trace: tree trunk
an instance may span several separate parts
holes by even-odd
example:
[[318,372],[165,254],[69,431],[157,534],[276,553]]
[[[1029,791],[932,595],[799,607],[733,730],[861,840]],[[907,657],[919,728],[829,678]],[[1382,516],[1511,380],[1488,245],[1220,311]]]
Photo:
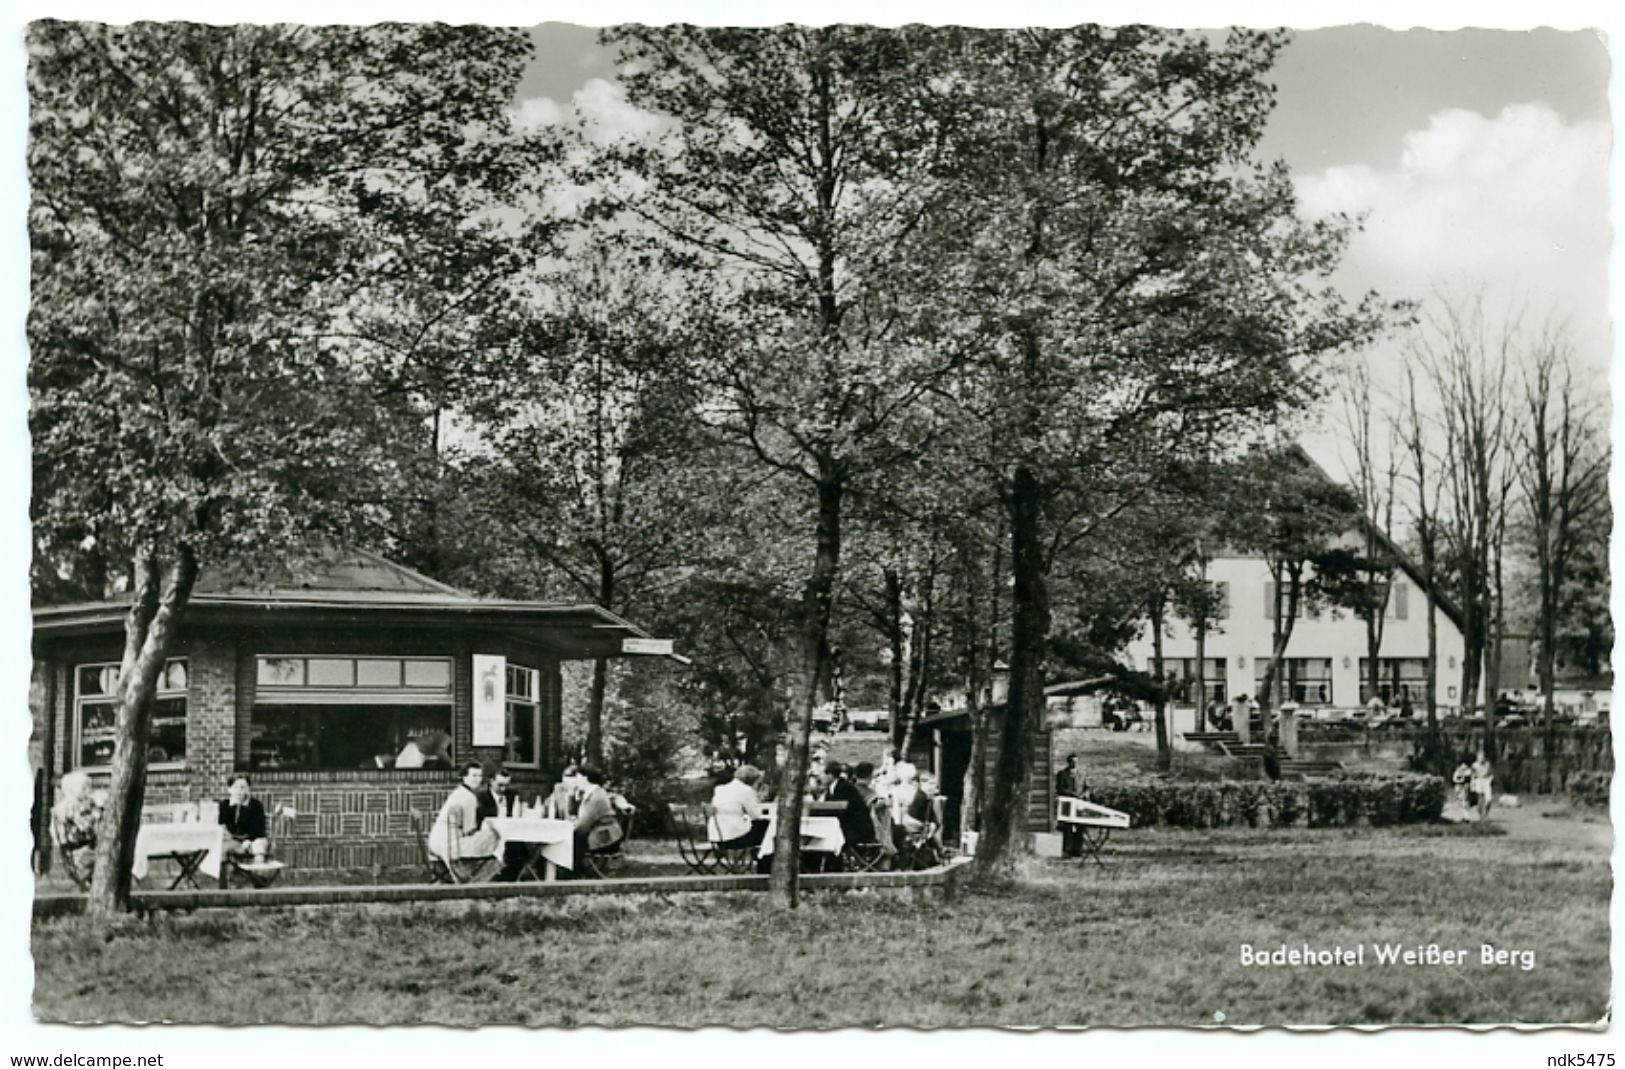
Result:
[[972,624],[969,636],[970,692],[968,705],[972,732],[972,748],[961,816],[961,828],[981,829],[981,807],[986,794],[986,746],[989,716],[992,703],[990,692],[986,705],[980,699],[989,685],[998,656],[999,589],[1002,572],[1002,541],[995,544],[988,598],[989,612],[985,653],[979,648],[981,641],[974,596],[980,580],[972,580]]
[[1194,622],[1194,629],[1196,668],[1195,691],[1194,730],[1200,732],[1208,729],[1205,721],[1207,709],[1205,666],[1205,646],[1207,630],[1207,619],[1206,606],[1204,602],[1204,611],[1197,613]]
[[1025,833],[1033,731],[1044,712],[1042,673],[1044,647],[1049,634],[1050,612],[1042,543],[1042,490],[1033,471],[1024,465],[1016,467],[1009,496],[1013,579],[1012,629],[1008,700],[1000,730],[1000,743],[991,791],[984,813],[983,832],[975,862],[979,878],[1011,873],[1016,857],[1026,851]]
[[781,773],[772,871],[770,881],[770,898],[777,908],[793,908],[798,904],[801,817],[808,766],[812,715],[825,651],[835,583],[839,568],[841,505],[845,483],[832,464],[824,464],[818,488],[819,504],[817,521],[814,566],[804,588],[801,609],[802,670],[799,691],[786,728],[785,760]]
[[1164,654],[1164,634],[1165,598],[1160,592],[1153,597],[1151,605],[1151,616],[1153,647],[1153,671],[1158,687],[1155,716],[1155,727],[1159,770],[1167,772],[1171,767],[1171,750],[1167,720],[1168,697],[1166,668]]
[[168,653],[176,637],[197,576],[198,565],[190,547],[182,545],[161,575],[157,550],[150,550],[135,562],[135,589],[125,623],[125,643],[118,684],[119,705],[115,723],[115,741],[107,800],[98,829],[95,869],[87,901],[87,913],[102,920],[129,909],[134,851],[144,800],[146,761],[155,692]]
[[[608,667],[607,659],[595,659],[587,712],[586,757],[588,762],[601,771],[604,766],[603,731],[603,715],[606,699]],[[615,590],[615,571],[613,562],[600,555],[599,564],[599,587],[597,593],[598,604],[605,609],[612,609]]]
[[903,699],[903,683],[906,658],[903,625],[902,583],[898,571],[891,566],[883,569],[885,591],[890,659],[888,694],[891,744],[896,747],[900,735]]

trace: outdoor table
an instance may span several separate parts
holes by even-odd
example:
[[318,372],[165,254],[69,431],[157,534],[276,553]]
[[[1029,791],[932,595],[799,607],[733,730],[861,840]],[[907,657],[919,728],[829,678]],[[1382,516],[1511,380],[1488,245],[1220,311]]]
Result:
[[1085,864],[1092,859],[1098,867],[1105,868],[1101,853],[1113,829],[1128,829],[1131,825],[1130,817],[1122,812],[1075,797],[1060,797],[1057,802],[1057,822],[1074,827],[1080,833],[1084,850],[1081,862]]
[[[806,852],[839,854],[845,843],[839,820],[833,817],[803,816],[801,823],[802,851]],[[770,857],[774,848],[774,837],[776,829],[776,814],[769,817],[766,833],[758,852],[759,857]]]
[[[568,869],[574,869],[574,826],[571,821],[534,817],[498,817],[489,819],[485,822],[498,836],[498,857],[502,856],[508,843],[522,844],[527,850],[527,860],[518,877],[555,881],[558,865]],[[535,870],[538,861],[545,862],[544,875],[539,878]]]
[[182,822],[166,824],[145,824],[140,826],[135,845],[132,874],[137,880],[146,878],[149,859],[174,860],[181,870],[168,889],[176,891],[184,881],[201,890],[196,880],[198,870],[218,880],[220,875],[223,843],[223,829],[220,825],[206,822]]

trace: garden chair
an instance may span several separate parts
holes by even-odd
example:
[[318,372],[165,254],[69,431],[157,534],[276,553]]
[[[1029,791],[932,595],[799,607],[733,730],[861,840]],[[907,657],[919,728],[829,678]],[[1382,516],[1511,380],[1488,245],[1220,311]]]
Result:
[[705,819],[696,806],[680,805],[671,805],[669,809],[671,813],[680,856],[691,872],[698,875],[709,875],[720,866],[715,851],[709,839],[708,827]]
[[235,873],[246,879],[253,888],[260,889],[267,888],[277,881],[286,867],[286,863],[275,856],[276,850],[285,838],[289,824],[298,814],[293,809],[278,805],[272,814],[268,850],[264,857],[256,858],[227,854],[221,874],[221,888],[229,888],[231,874]]
[[755,873],[758,857],[758,847],[735,848],[722,848],[712,836],[712,829],[717,827],[715,809],[709,805],[704,805],[702,810],[708,843],[714,859],[714,868],[732,875],[751,874]]
[[891,854],[880,842],[860,843],[847,841],[843,847],[840,856],[843,870],[849,872],[872,872],[885,870]]
[[626,846],[630,838],[636,809],[625,801],[624,797],[615,794],[611,799],[615,804],[617,821],[621,829],[621,836],[612,844],[596,849],[589,849],[582,860],[583,871],[596,879],[609,879],[620,870],[626,859]]
[[905,833],[895,861],[895,868],[908,871],[932,868],[942,863],[943,853],[941,834],[943,825],[945,800],[940,795],[932,800],[932,819],[922,830]]
[[445,883],[454,884],[483,882],[499,872],[501,861],[494,857],[454,858],[450,863],[430,850],[429,837],[435,819],[413,811],[411,818],[413,829],[420,846],[420,855],[426,879],[431,884]]

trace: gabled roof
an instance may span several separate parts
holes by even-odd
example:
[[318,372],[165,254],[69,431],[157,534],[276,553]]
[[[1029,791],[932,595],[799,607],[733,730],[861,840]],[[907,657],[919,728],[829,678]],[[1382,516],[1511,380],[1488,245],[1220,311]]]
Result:
[[[1399,569],[1426,595],[1429,585],[1420,566],[1368,517],[1362,512],[1359,518],[1359,534],[1369,538],[1387,555],[1394,559]],[[1340,485],[1299,443],[1293,442],[1284,451],[1299,461],[1303,466],[1329,484]],[[1445,592],[1434,588],[1434,599],[1440,611],[1459,629],[1465,629],[1464,615],[1458,605]]]
[[[273,574],[249,577],[214,571],[200,575],[187,609],[184,626],[365,624],[371,626],[388,623],[427,627],[525,629],[567,658],[619,657],[624,638],[653,638],[648,632],[598,605],[479,598],[364,550],[346,549],[326,552],[312,561]],[[130,600],[126,597],[105,601],[34,608],[34,633],[41,636],[88,634],[121,628]]]

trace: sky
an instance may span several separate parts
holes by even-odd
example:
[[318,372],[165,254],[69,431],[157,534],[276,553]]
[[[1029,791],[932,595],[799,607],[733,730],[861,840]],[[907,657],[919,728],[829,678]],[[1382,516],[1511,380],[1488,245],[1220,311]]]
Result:
[[[1608,98],[1609,58],[1602,34],[1594,31],[1404,30],[1357,25],[1298,31],[1271,72],[1278,103],[1259,149],[1260,157],[1285,159],[1294,174],[1302,213],[1312,218],[1341,213],[1363,218],[1363,231],[1352,243],[1336,281],[1352,297],[1372,290],[1385,297],[1423,302],[1481,292],[1495,313],[1517,308],[1527,324],[1561,323],[1568,329],[1586,376],[1603,386],[1611,348],[1608,312],[1608,162],[1612,144]],[[530,31],[537,53],[520,86],[519,113],[530,122],[554,123],[579,110],[613,126],[639,122],[614,87],[614,58],[585,26],[548,22]],[[1333,418],[1306,432],[1305,443],[1327,469],[1342,475],[1350,456]],[[1404,357],[1401,342],[1390,338],[1360,357],[1372,360],[1378,382],[1391,381]]]
[[[27,298],[25,127],[20,26],[26,18],[245,18],[309,22],[435,19],[529,25],[542,18],[601,24],[629,21],[761,24],[782,21],[952,21],[977,25],[1140,19],[1171,25],[1344,26],[1300,33],[1274,71],[1280,102],[1262,148],[1288,161],[1308,209],[1368,212],[1366,230],[1351,249],[1341,281],[1354,292],[1373,286],[1395,296],[1423,296],[1432,280],[1469,274],[1572,319],[1590,361],[1601,370],[1608,363],[1608,58],[1597,35],[1567,32],[1398,32],[1348,24],[1370,22],[1396,27],[1551,26],[1625,31],[1618,0],[1547,0],[1539,5],[1431,0],[1323,0],[1312,5],[1278,0],[1144,0],[1057,5],[1007,0],[995,5],[954,0],[681,0],[559,0],[546,4],[494,0],[268,0],[230,8],[211,0],[19,0],[5,9],[13,35],[0,52],[12,105],[0,111],[8,167],[0,181],[5,281],[0,300],[13,342],[0,395],[0,434],[7,436],[0,495],[9,516],[0,531],[0,624],[12,640],[0,645],[0,679],[19,709],[28,677],[26,354],[21,339]],[[994,1033],[844,1033],[783,1038],[719,1030],[686,1035],[647,1029],[620,1033],[341,1029],[217,1030],[47,1029],[30,1018],[25,828],[16,820],[0,823],[6,908],[0,939],[0,1052],[125,1054],[163,1050],[170,1065],[283,1066],[295,1052],[321,1066],[336,1058],[384,1060],[398,1069],[507,1056],[682,1067],[738,1060],[800,1066],[847,1061],[985,1065],[1013,1054],[1032,1064],[1104,1057],[1107,1064],[1143,1054],[1153,1037],[1179,1058],[1213,1066],[1302,1065],[1306,1053],[1325,1069],[1398,1057],[1398,1064],[1471,1062],[1478,1069],[1542,1064],[1546,1054],[1612,1049],[1618,1037],[1497,1036],[1493,1044],[1457,1030],[1323,1036],[1124,1032],[1000,1036]],[[613,63],[592,45],[593,31],[552,26],[537,32],[541,49],[520,90],[534,115],[577,105],[614,110]],[[13,715],[0,730],[0,752],[13,754],[10,775],[0,777],[0,811],[20,814],[28,803],[25,718]]]

